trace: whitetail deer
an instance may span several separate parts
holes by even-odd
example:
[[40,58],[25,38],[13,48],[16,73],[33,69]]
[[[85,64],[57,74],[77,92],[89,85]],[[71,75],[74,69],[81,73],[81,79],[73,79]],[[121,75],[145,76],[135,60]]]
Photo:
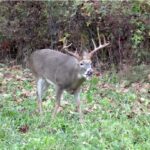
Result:
[[67,50],[67,49],[71,44],[67,46],[66,43],[63,48],[68,54],[65,54],[61,52],[49,49],[44,49],[33,52],[30,58],[30,63],[29,61],[30,67],[31,69],[36,78],[37,82],[37,87],[38,107],[41,114],[42,110],[42,96],[44,92],[48,87],[49,83],[55,85],[56,89],[56,103],[54,111],[52,116],[54,117],[58,111],[61,106],[60,103],[61,97],[64,90],[75,96],[75,98],[77,105],[77,110],[79,113],[80,117],[80,121],[82,121],[82,114],[80,104],[80,89],[81,85],[87,78],[91,76],[93,71],[91,65],[91,58],[95,52],[109,45],[109,42],[106,42],[105,37],[103,37],[103,45],[100,37],[98,33],[99,46],[97,48],[94,40],[92,40],[94,47],[94,49],[90,52],[84,52],[82,56],[81,55],[80,57],[78,53],[73,53]]

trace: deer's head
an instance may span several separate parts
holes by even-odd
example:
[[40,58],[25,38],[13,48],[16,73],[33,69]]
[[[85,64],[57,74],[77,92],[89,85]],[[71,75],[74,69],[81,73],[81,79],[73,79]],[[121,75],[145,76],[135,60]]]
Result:
[[93,74],[92,63],[91,59],[94,53],[103,48],[109,45],[111,43],[107,42],[106,41],[106,40],[104,36],[105,35],[101,35],[101,38],[98,32],[98,38],[99,44],[97,47],[95,42],[92,38],[92,41],[94,49],[89,52],[85,51],[83,52],[81,56],[77,53],[77,51],[74,53],[70,51],[68,51],[68,47],[72,46],[71,45],[71,44],[67,46],[66,45],[65,41],[64,44],[63,48],[66,52],[72,56],[73,56],[78,60],[79,66],[79,71],[81,76],[86,78],[87,79]]

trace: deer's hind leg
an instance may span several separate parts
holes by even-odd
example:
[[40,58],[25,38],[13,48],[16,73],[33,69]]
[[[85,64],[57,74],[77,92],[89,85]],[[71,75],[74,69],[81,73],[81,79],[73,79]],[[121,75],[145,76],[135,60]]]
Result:
[[47,89],[49,84],[48,84],[46,80],[42,78],[39,78],[37,81],[37,92],[38,104],[38,108],[40,115],[42,112],[42,97],[44,93]]

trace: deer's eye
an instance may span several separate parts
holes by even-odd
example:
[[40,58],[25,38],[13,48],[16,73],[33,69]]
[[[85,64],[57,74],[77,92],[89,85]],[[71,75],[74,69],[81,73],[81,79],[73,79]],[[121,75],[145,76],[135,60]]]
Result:
[[80,62],[80,66],[83,66],[85,64],[81,63]]

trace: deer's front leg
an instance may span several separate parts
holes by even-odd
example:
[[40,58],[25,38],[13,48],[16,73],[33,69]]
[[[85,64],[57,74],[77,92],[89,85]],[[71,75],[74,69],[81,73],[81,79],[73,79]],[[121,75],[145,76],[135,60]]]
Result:
[[76,109],[77,107],[77,111],[79,114],[79,119],[82,124],[83,122],[83,116],[81,108],[80,95],[80,91],[82,90],[77,90],[74,95],[76,102],[76,106],[77,104]]
[[63,91],[60,87],[57,87],[56,92],[56,102],[54,110],[52,116],[53,119],[59,111],[60,112],[62,107],[61,106],[60,104],[61,98]]

